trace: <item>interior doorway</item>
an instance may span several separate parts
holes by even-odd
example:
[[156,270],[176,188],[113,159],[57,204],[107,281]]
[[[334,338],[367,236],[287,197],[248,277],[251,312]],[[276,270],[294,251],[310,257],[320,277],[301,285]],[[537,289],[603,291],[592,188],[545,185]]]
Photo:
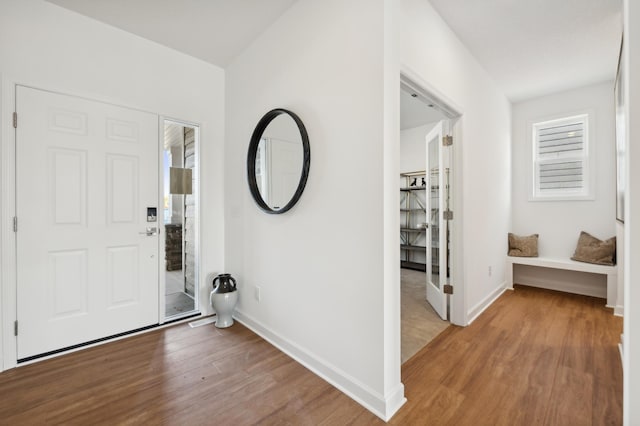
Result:
[[446,292],[451,280],[450,258],[452,253],[451,235],[451,213],[454,187],[453,176],[453,158],[449,144],[452,124],[459,116],[435,97],[402,75],[400,91],[400,178],[401,296],[401,352],[403,364],[449,325],[449,299]]
[[164,230],[164,261],[161,267],[161,278],[164,283],[164,317],[165,322],[185,317],[198,313],[199,304],[198,297],[198,214],[199,210],[198,189],[198,162],[199,128],[191,124],[165,119],[163,124],[164,140],[162,152],[163,187],[162,194],[162,222]]

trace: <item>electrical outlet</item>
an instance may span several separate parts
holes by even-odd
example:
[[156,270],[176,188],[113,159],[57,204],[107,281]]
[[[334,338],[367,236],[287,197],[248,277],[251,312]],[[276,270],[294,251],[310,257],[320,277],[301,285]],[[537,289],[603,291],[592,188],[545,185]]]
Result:
[[488,268],[488,276],[491,277],[492,275],[492,268],[490,265]]
[[255,286],[254,291],[254,296],[256,301],[259,302],[260,302],[261,298],[261,289],[259,286]]

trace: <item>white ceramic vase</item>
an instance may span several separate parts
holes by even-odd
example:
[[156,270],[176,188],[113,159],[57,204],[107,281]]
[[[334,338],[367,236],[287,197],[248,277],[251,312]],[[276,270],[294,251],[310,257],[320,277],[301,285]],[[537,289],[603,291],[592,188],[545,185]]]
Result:
[[217,318],[215,324],[216,328],[226,328],[231,326],[234,322],[232,315],[238,300],[238,290],[224,293],[215,293],[213,290],[210,294],[210,303],[216,313]]

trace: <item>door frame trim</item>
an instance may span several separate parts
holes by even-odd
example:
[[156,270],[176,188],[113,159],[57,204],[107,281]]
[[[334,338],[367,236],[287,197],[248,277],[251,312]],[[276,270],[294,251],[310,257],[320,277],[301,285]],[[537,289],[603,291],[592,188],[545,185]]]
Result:
[[450,281],[455,287],[454,294],[449,296],[449,321],[454,325],[466,326],[468,322],[466,304],[466,283],[464,277],[462,236],[464,231],[462,217],[463,210],[462,183],[462,148],[463,144],[462,129],[464,115],[461,109],[449,98],[435,87],[425,81],[415,72],[401,63],[400,72],[400,91],[402,87],[408,88],[433,103],[436,108],[446,116],[449,121],[449,129],[454,139],[454,143],[451,149],[451,158],[453,171],[450,185],[455,188],[450,204],[456,218],[451,221],[449,227],[451,235]]
[[[16,143],[17,131],[7,118],[7,124],[3,126],[1,150],[2,158],[2,213],[0,232],[1,236],[2,284],[1,305],[2,317],[2,370],[6,370],[17,366],[17,338],[14,334],[14,323],[17,319],[17,237],[13,229],[13,218],[16,214]],[[7,113],[16,111],[17,87],[22,85],[15,82],[2,80],[2,91],[8,95],[2,98],[2,111]],[[5,124],[4,120],[0,121]]]

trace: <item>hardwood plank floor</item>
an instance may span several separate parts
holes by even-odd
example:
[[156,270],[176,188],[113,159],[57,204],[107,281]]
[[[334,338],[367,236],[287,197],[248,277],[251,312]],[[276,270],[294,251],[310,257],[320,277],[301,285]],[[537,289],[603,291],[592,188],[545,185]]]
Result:
[[[37,424],[159,424],[368,425],[383,423],[352,400],[239,324],[223,330],[205,326],[192,329],[182,324],[0,373],[0,424],[22,425]],[[396,425],[532,425],[610,425],[622,424],[622,374],[617,346],[623,322],[604,307],[604,300],[518,286],[515,291],[505,293],[468,328],[450,327],[403,365],[402,376],[408,401],[389,423]]]
[[[441,334],[403,366],[403,379],[409,401],[392,420],[391,424],[520,425],[622,425],[622,369],[617,345],[622,331],[622,318],[614,317],[611,310],[604,307],[605,300],[521,286],[517,286],[514,292],[507,292],[468,328],[450,327]],[[411,400],[426,401],[417,405]]]

